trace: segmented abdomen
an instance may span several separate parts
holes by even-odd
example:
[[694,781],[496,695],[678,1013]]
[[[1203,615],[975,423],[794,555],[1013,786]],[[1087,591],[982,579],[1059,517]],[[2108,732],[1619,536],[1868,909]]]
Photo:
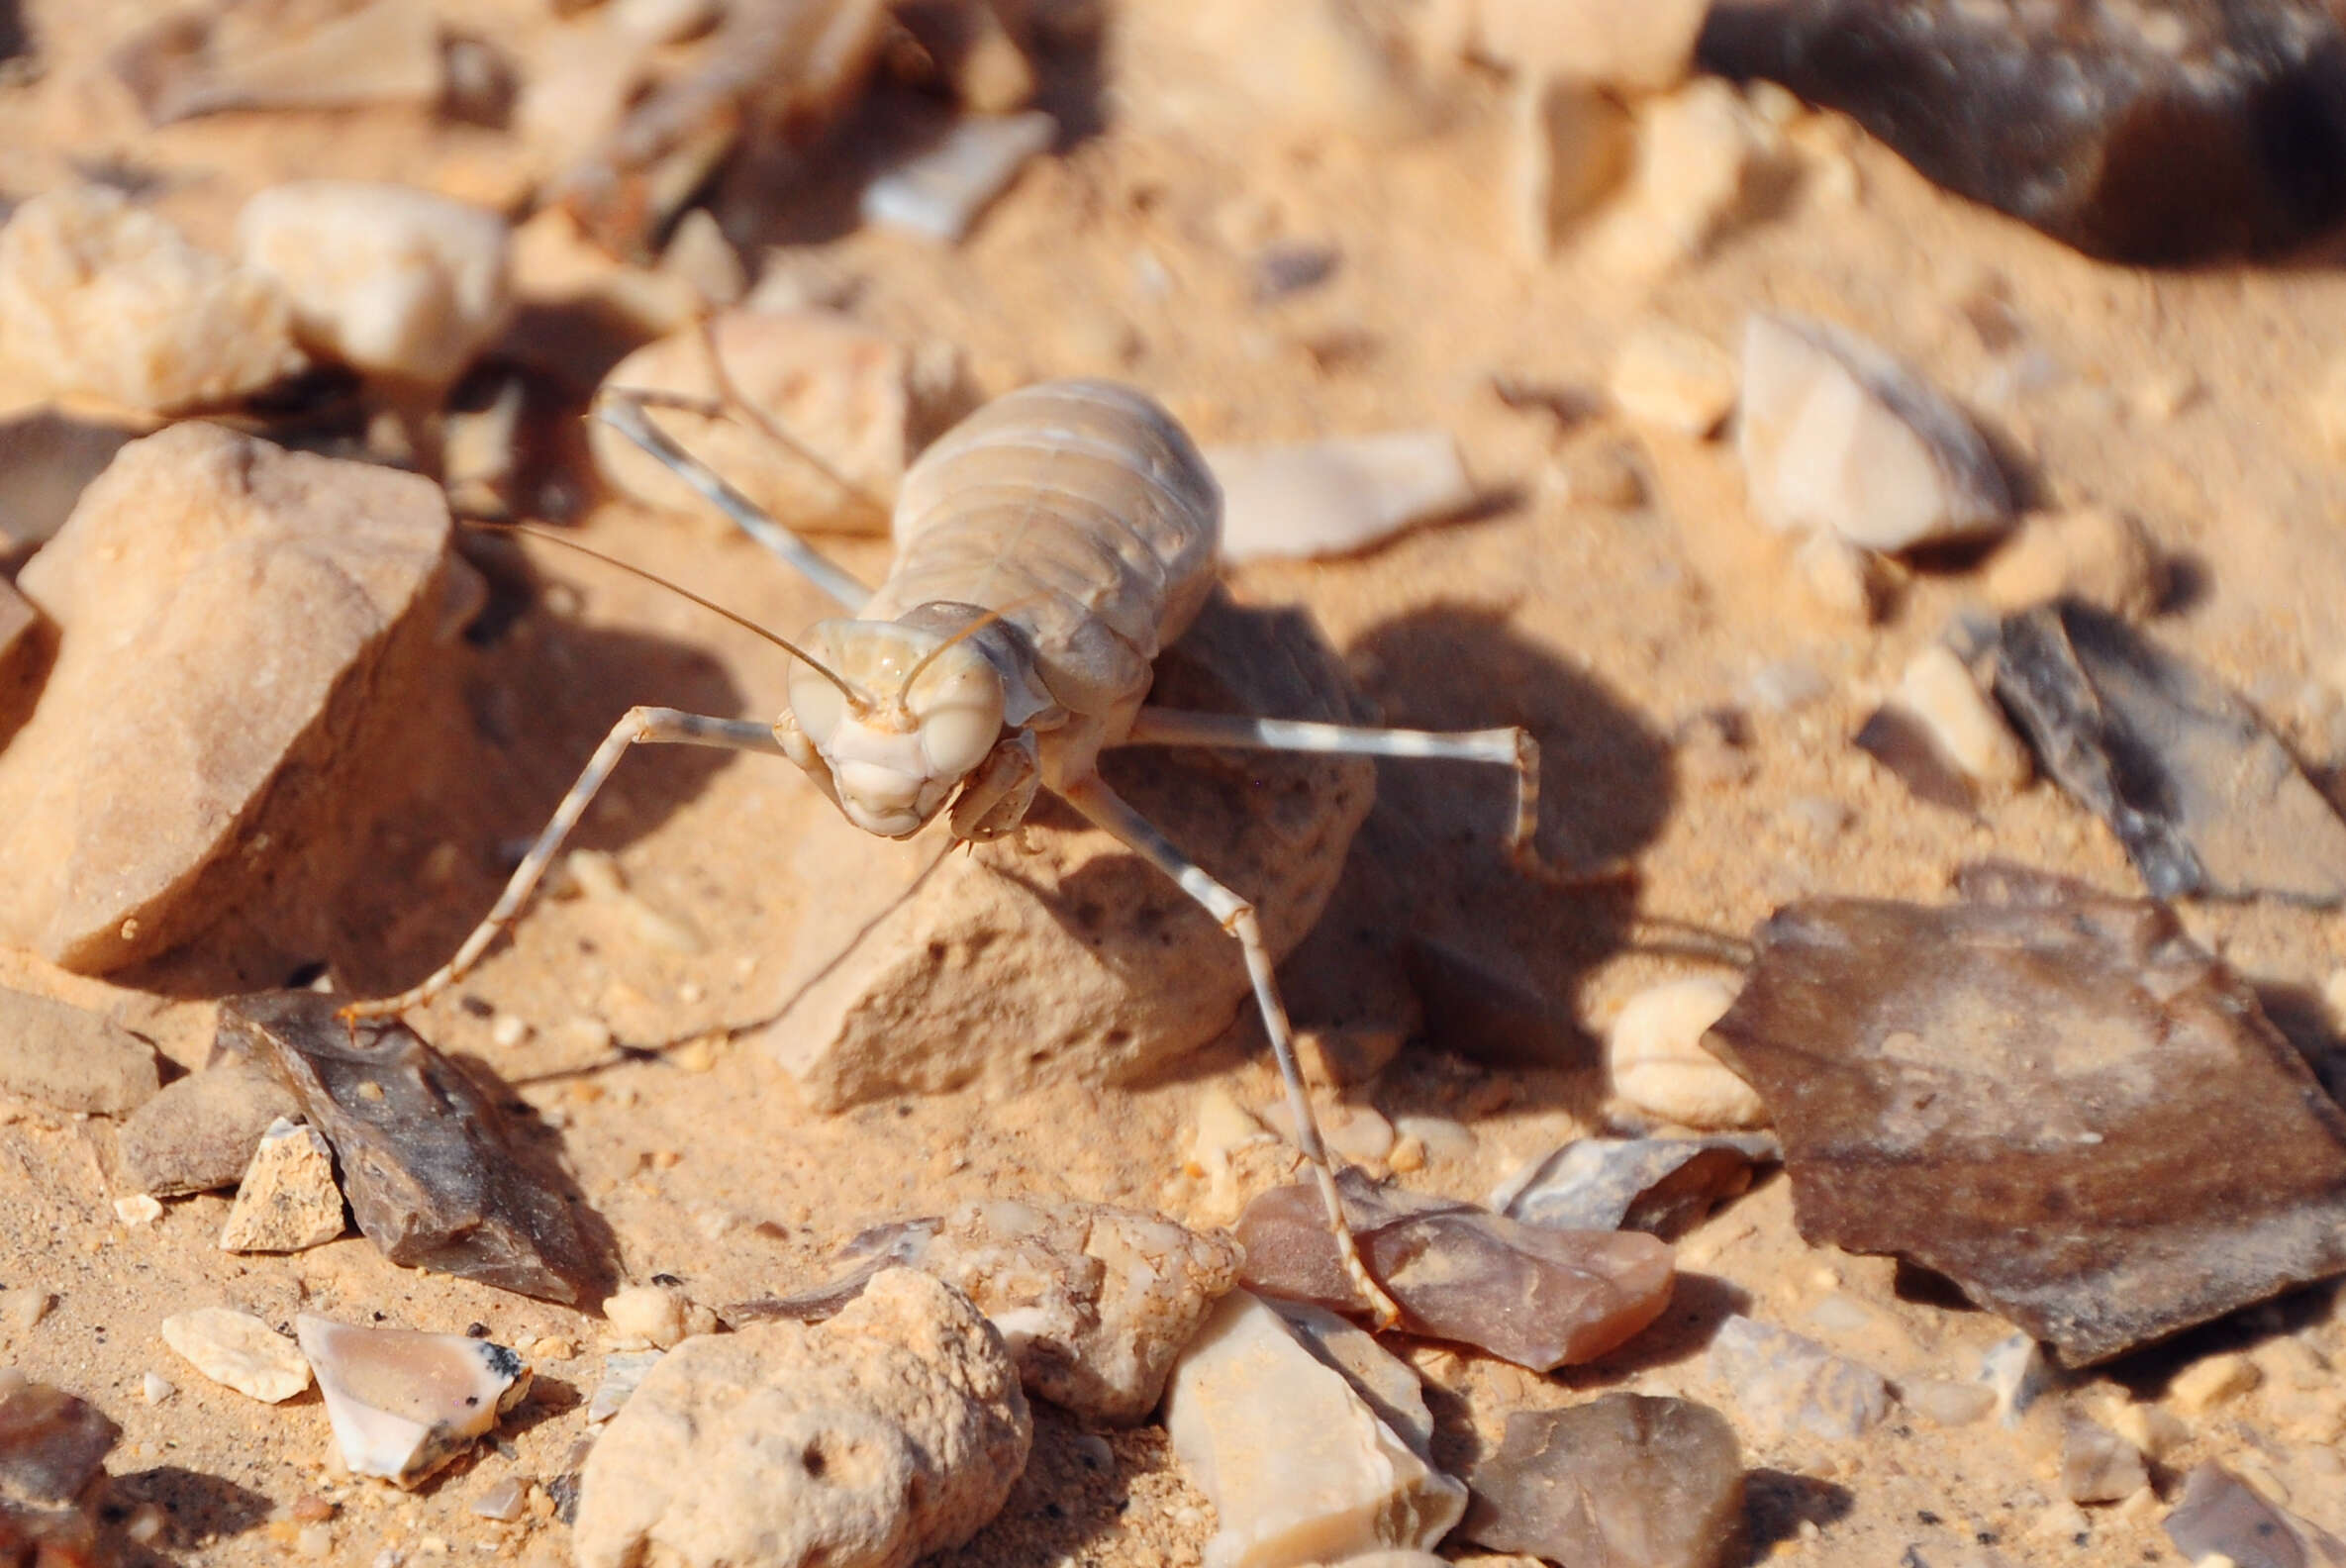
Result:
[[965,603],[1001,612],[1030,637],[1039,673],[1059,702],[1075,713],[1103,717],[1141,699],[1160,648],[1186,629],[1215,582],[1220,534],[1220,491],[1191,440],[1167,412],[1140,392],[1114,383],[1076,380],[1040,383],[996,399],[955,427],[924,452],[905,477],[894,514],[895,563],[863,616],[887,620],[928,602]]

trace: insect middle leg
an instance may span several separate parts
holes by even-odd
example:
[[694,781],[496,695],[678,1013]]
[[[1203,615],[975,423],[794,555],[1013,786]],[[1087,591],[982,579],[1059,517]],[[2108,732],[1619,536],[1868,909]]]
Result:
[[684,743],[731,750],[786,754],[773,729],[761,723],[701,716],[667,708],[635,707],[623,716],[604,739],[517,868],[494,906],[448,962],[418,985],[393,997],[349,1003],[340,1011],[343,1020],[393,1016],[424,1005],[466,974],[497,936],[517,919],[552,860],[626,751],[635,743]]
[[1241,946],[1258,1007],[1281,1074],[1303,1153],[1314,1170],[1345,1272],[1370,1306],[1380,1329],[1393,1326],[1400,1319],[1399,1309],[1367,1269],[1343,1212],[1331,1164],[1302,1080],[1285,1006],[1277,989],[1272,957],[1261,935],[1254,907],[1209,874],[1096,775],[1066,784],[1057,791],[1079,813],[1148,860],[1212,915]]

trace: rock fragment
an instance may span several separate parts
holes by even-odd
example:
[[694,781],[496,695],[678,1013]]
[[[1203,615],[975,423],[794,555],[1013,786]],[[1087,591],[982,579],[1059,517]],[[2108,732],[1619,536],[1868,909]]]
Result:
[[1966,902],[1942,908],[1851,899],[1808,900],[1784,909],[1758,931],[1758,957],[1740,996],[1711,1036],[1762,1092],[1783,1136],[1798,1227],[1810,1242],[1903,1256],[1938,1272],[2075,1364],[2091,1364],[2346,1267],[2346,1120],[2240,981],[2191,942],[2170,910],[2024,873],[1984,868],[1965,874]]
[[2267,1501],[2239,1478],[2211,1461],[2196,1466],[2186,1478],[2180,1501],[2164,1521],[2164,1529],[2180,1553],[2199,1564],[2219,1559],[2241,1568],[2346,1568],[2346,1545],[2321,1528]]
[[90,185],[49,191],[21,204],[0,230],[0,357],[52,392],[87,394],[153,414],[226,403],[283,380],[305,363],[292,339],[289,304],[271,280],[194,248],[173,226],[110,189]]
[[[1469,1344],[1539,1372],[1600,1356],[1640,1332],[1666,1307],[1674,1274],[1670,1246],[1642,1233],[1551,1230],[1522,1225],[1471,1206],[1379,1186],[1351,1167],[1337,1181],[1364,1261],[1396,1302],[1409,1331]],[[1241,1280],[1259,1294],[1356,1313],[1367,1310],[1339,1263],[1318,1188],[1308,1183],[1274,1189],[1251,1202],[1235,1228],[1246,1257]]]
[[0,1093],[21,1097],[62,1111],[122,1117],[155,1098],[160,1077],[155,1054],[151,1045],[104,1018],[50,999],[0,987]]
[[659,1350],[614,1351],[602,1357],[602,1376],[590,1401],[586,1419],[589,1424],[602,1424],[617,1415],[653,1366],[667,1353]]
[[1615,353],[1607,385],[1613,401],[1629,420],[1697,439],[1714,433],[1736,405],[1736,366],[1732,357],[1702,335],[1667,321],[1643,322],[1629,333]]
[[2090,1421],[2074,1420],[2065,1428],[2061,1458],[2063,1491],[2074,1502],[2084,1504],[2118,1502],[2130,1497],[2149,1483],[2143,1454],[2121,1436]]
[[540,1158],[515,1140],[494,1101],[403,1025],[361,1021],[354,1032],[336,1016],[336,999],[310,992],[276,992],[232,999],[221,1007],[222,1051],[266,1064],[292,1090],[309,1122],[332,1143],[349,1206],[359,1227],[396,1264],[427,1267],[560,1303],[599,1299],[611,1268],[607,1242],[596,1240]]
[[[748,498],[791,527],[819,531],[884,533],[898,486],[918,452],[965,412],[972,402],[954,349],[939,343],[909,343],[831,312],[743,307],[636,349],[610,371],[603,386],[716,402],[727,389],[760,419],[786,436],[784,445],[737,418],[703,418],[685,410],[660,410],[660,424]],[[589,427],[589,445],[598,470],[612,485],[649,506],[699,513],[707,505],[697,492],[618,432],[596,422]]]
[[222,1307],[193,1309],[163,1319],[159,1330],[166,1343],[206,1377],[256,1400],[274,1404],[294,1398],[310,1386],[312,1373],[298,1345],[252,1315]]
[[1704,1046],[1705,1034],[1734,1001],[1734,988],[1716,977],[1698,976],[1657,984],[1639,992],[1623,1006],[1608,1034],[1607,1059],[1613,1091],[1638,1110],[1679,1125],[1699,1128],[1734,1128],[1764,1126],[1768,1111],[1752,1087]]
[[1381,1421],[1341,1374],[1322,1362],[1268,1306],[1242,1290],[1224,1296],[1175,1366],[1164,1412],[1168,1436],[1193,1481],[1216,1506],[1220,1527],[1204,1549],[1207,1568],[1298,1568],[1391,1550],[1429,1550],[1456,1524],[1466,1506],[1466,1488],[1432,1469]]
[[316,1376],[342,1458],[351,1473],[376,1477],[410,1489],[457,1457],[528,1394],[532,1370],[511,1348],[469,1336],[354,1326],[304,1313],[294,1323],[300,1350]]
[[876,1277],[860,1297],[824,1324],[754,1323],[733,1333],[690,1338],[651,1369],[594,1445],[582,1473],[573,1543],[579,1568],[612,1568],[647,1560],[761,1568],[898,1568],[968,1538],[998,1512],[1025,1465],[1031,1434],[1030,1415],[1000,1337],[962,1297],[927,1276],[899,1268]]
[[1743,341],[1737,444],[1752,512],[1768,527],[1788,533],[1827,532],[1859,547],[1891,552],[2000,533],[2010,524],[2014,509],[2003,470],[1977,429],[1945,396],[1870,342],[1825,323],[1756,313],[1747,320]]
[[1707,1360],[1712,1375],[1734,1390],[1736,1412],[1760,1431],[1779,1436],[1800,1432],[1840,1442],[1855,1439],[1887,1418],[1893,1405],[1888,1386],[1878,1373],[1801,1335],[1735,1314],[1721,1323],[1711,1343]]
[[1306,1303],[1264,1298],[1266,1304],[1320,1361],[1342,1374],[1382,1422],[1429,1465],[1435,1426],[1418,1374],[1407,1363],[1383,1348],[1372,1334],[1336,1313]]
[[1029,111],[1013,115],[966,117],[933,146],[880,174],[865,187],[859,205],[864,220],[942,242],[961,240],[982,212],[1009,187],[1026,164],[1048,149],[1058,135],[1057,122],[1047,112]]
[[625,1288],[603,1303],[604,1316],[614,1336],[621,1345],[636,1348],[648,1345],[664,1352],[693,1334],[712,1332],[718,1327],[715,1315],[707,1308],[694,1303],[682,1290],[672,1286],[642,1285]]
[[2333,12],[2312,0],[2250,6],[2204,6],[2162,0],[2116,8],[2071,2],[2037,7],[1929,0],[1889,12],[1867,0],[1732,0],[1710,8],[1698,49],[1701,67],[1737,79],[1767,77],[1816,105],[1848,113],[1940,186],[2007,213],[2094,256],[2139,263],[2184,262],[2283,247],[2312,237],[2346,214],[2346,119],[2336,107],[2346,95],[2346,39]]
[[1771,1134],[1679,1138],[1579,1138],[1532,1164],[1492,1196],[1491,1206],[1510,1219],[1540,1227],[1570,1230],[1629,1229],[1670,1239],[1700,1224],[1717,1204],[1739,1195],[1750,1185],[1755,1167],[1781,1158],[1781,1147]]
[[2220,1353],[2200,1358],[2178,1374],[2169,1385],[2167,1397],[2183,1414],[2197,1416],[2236,1400],[2257,1387],[2263,1377],[2260,1368],[2244,1354]]
[[2015,1333],[1996,1342],[1983,1353],[1978,1381],[1991,1398],[1991,1407],[2006,1428],[2017,1427],[2026,1412],[2057,1383],[2057,1375],[2045,1357],[2041,1343],[2029,1333]]
[[119,1426],[91,1404],[52,1386],[33,1382],[12,1369],[0,1369],[0,1552],[11,1562],[42,1568],[81,1568],[113,1560],[100,1554],[94,1531],[96,1506],[103,1501],[103,1461],[120,1434]]
[[1173,1362],[1217,1301],[1236,1280],[1241,1254],[1227,1236],[1102,1205],[1000,1200],[966,1205],[946,1217],[917,1266],[962,1292],[999,1329],[1028,1393],[1095,1420],[1127,1423],[1143,1420],[1157,1405]]
[[265,1130],[246,1169],[219,1240],[220,1249],[235,1252],[293,1252],[338,1238],[344,1231],[344,1199],[335,1183],[332,1148],[315,1129],[280,1119]]
[[1740,93],[1717,80],[1699,80],[1636,106],[1636,151],[1627,177],[1586,239],[1589,251],[1605,269],[1629,278],[1651,278],[1704,259],[1760,205],[1759,196],[1782,178],[1778,136],[1755,116]]
[[118,1147],[127,1175],[144,1192],[166,1197],[238,1186],[264,1132],[276,1122],[299,1115],[298,1101],[271,1074],[233,1059],[173,1081],[130,1116],[119,1130]]
[[1528,260],[1543,261],[1619,188],[1632,165],[1636,147],[1634,122],[1628,112],[1605,92],[1554,79],[1528,77],[1517,83],[1512,99],[1515,115],[1514,209],[1519,222],[1521,246]]
[[2328,908],[2346,900],[2346,824],[2245,704],[2199,668],[2147,640],[2114,616],[2067,601],[2008,617],[1994,642],[1995,694],[2026,733],[2048,774],[2111,827],[2153,896],[2270,896]]
[[1222,551],[1227,560],[1337,555],[1360,551],[1416,523],[1461,512],[1476,498],[1453,437],[1439,430],[1414,430],[1286,445],[1209,448],[1205,455],[1223,497]]
[[1988,561],[1980,585],[1989,603],[2001,611],[2015,612],[2060,599],[2076,599],[2128,619],[2147,617],[2157,610],[2167,591],[2167,572],[2157,547],[2141,524],[2131,516],[2107,507],[2088,506],[2067,512],[2030,514]]
[[296,334],[314,353],[375,375],[438,388],[453,381],[502,327],[509,308],[506,223],[493,213],[413,187],[364,181],[314,179],[277,184],[251,197],[238,218],[238,240],[245,265],[276,280],[291,303]]
[[173,11],[123,42],[109,55],[113,70],[138,101],[151,126],[232,109],[329,108],[373,103],[432,104],[441,93],[443,67],[438,20],[426,0],[341,0],[335,4],[289,5],[272,0],[230,0],[208,8]]
[[[58,654],[33,713],[0,755],[0,936],[80,972],[101,972],[171,947],[232,909],[298,951],[322,950],[318,904],[360,852],[386,791],[353,778],[352,768],[381,764],[362,741],[397,714],[440,654],[431,638],[450,522],[437,485],[384,467],[289,452],[216,427],[184,422],[127,446],[84,494],[69,523],[19,575],[18,587],[61,629]],[[58,777],[87,781],[74,791],[54,788]]]
[[1853,741],[1901,778],[1918,798],[1959,810],[1971,810],[1984,795],[2010,791],[2026,783],[2034,771],[2029,752],[1962,659],[1946,645],[1933,642],[1910,659],[1896,690],[1859,731]]
[[1569,1409],[1513,1412],[1500,1447],[1476,1462],[1466,1478],[1474,1497],[1461,1531],[1467,1538],[1496,1551],[1518,1552],[1566,1563],[1636,1565],[1640,1568],[1722,1568],[1745,1561],[1744,1473],[1732,1428],[1716,1411],[1691,1401],[1613,1392]]

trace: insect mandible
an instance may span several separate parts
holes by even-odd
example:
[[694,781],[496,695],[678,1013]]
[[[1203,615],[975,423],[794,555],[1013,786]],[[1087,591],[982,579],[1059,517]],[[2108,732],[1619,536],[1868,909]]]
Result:
[[820,622],[794,643],[788,709],[771,725],[636,706],[613,727],[484,918],[445,965],[405,993],[344,1008],[345,1018],[389,1016],[425,1004],[463,975],[522,910],[561,845],[629,746],[659,741],[779,754],[796,763],[858,829],[890,838],[911,837],[942,814],[956,839],[986,841],[1019,829],[1038,790],[1047,790],[1159,869],[1213,916],[1239,946],[1299,1132],[1348,1274],[1385,1326],[1399,1312],[1360,1259],[1298,1065],[1291,1030],[1253,905],[1202,869],[1098,776],[1099,752],[1118,746],[1205,746],[1490,762],[1515,770],[1515,817],[1506,845],[1518,865],[1536,866],[1537,745],[1522,728],[1437,733],[1168,710],[1146,703],[1155,656],[1187,627],[1217,582],[1222,497],[1192,440],[1163,408],[1132,388],[1092,380],[1031,385],[985,405],[930,445],[906,473],[893,514],[894,561],[884,583],[870,592],[733,490],[648,420],[646,395],[607,392],[596,414],[660,459],[841,604],[852,617]]

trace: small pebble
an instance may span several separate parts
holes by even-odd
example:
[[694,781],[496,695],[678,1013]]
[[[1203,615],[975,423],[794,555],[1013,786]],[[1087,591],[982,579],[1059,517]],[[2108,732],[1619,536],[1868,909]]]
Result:
[[1716,977],[1700,976],[1654,985],[1628,999],[1608,1037],[1608,1059],[1613,1091],[1638,1110],[1686,1127],[1708,1129],[1764,1127],[1767,1113],[1756,1092],[1703,1047],[1702,1037],[1734,1001],[1734,988]]
[[1994,1344],[1983,1354],[1979,1382],[1993,1394],[1995,1411],[2005,1427],[2016,1426],[2027,1410],[2052,1384],[2054,1374],[2039,1342],[2026,1334],[2013,1334]]
[[1026,163],[1048,149],[1057,135],[1057,122],[1047,113],[1032,111],[1011,116],[965,118],[935,146],[885,171],[866,185],[860,203],[864,220],[949,243],[961,239],[987,205],[1006,190]]
[[1853,1440],[1888,1417],[1892,1403],[1887,1383],[1868,1367],[1833,1353],[1812,1339],[1736,1315],[1726,1319],[1714,1334],[1708,1355],[1711,1372],[1734,1391],[1736,1411],[1760,1432],[1782,1436],[1798,1431],[1828,1439]]
[[1511,206],[1516,216],[1517,238],[1526,260],[1546,261],[1558,245],[1620,188],[1635,160],[1636,129],[1628,112],[1609,94],[1547,76],[1527,73],[1519,78],[1513,98],[1515,157],[1512,168]]
[[1967,777],[1990,788],[2010,789],[2024,785],[2034,772],[2030,752],[1961,659],[1946,645],[1934,642],[1916,653],[1905,670],[1893,701],[1920,724],[1937,749]]
[[1988,562],[1981,582],[1984,595],[1996,609],[2011,613],[2062,597],[2081,599],[2129,619],[2153,615],[2166,593],[2166,573],[2157,548],[2138,521],[2111,508],[2092,506],[2065,513],[2029,515]]
[[609,1328],[618,1344],[639,1346],[647,1344],[666,1351],[692,1334],[713,1332],[717,1323],[713,1313],[691,1301],[683,1291],[672,1286],[643,1285],[625,1288],[602,1304]]
[[1942,1427],[1971,1424],[1984,1419],[1995,1410],[1997,1402],[1995,1391],[1981,1384],[1939,1379],[1916,1379],[1902,1385],[1902,1402]]
[[126,1225],[147,1225],[159,1220],[163,1212],[160,1202],[151,1195],[138,1194],[115,1199],[112,1206],[117,1218]]
[[1476,1134],[1464,1124],[1452,1118],[1420,1113],[1405,1113],[1392,1118],[1397,1134],[1417,1139],[1423,1146],[1428,1157],[1437,1160],[1455,1160],[1471,1156],[1479,1144]]
[[1795,552],[1793,565],[1797,580],[1810,602],[1836,620],[1857,626],[1871,625],[1880,615],[1889,590],[1882,561],[1873,551],[1853,545],[1835,536],[1819,533],[1805,539]]
[[253,1315],[214,1306],[180,1313],[163,1319],[159,1331],[167,1344],[211,1380],[257,1400],[274,1404],[294,1398],[311,1385],[311,1369],[296,1343]]
[[569,1339],[557,1336],[542,1336],[533,1341],[530,1347],[530,1354],[533,1360],[538,1362],[553,1362],[570,1360],[576,1353],[575,1345]]
[[2256,1364],[2239,1353],[2224,1353],[2206,1357],[2177,1374],[2167,1388],[2167,1400],[2184,1415],[2201,1415],[2254,1389],[2263,1378]]
[[1426,1149],[1424,1143],[1415,1135],[1403,1135],[1397,1138],[1387,1158],[1388,1167],[1396,1173],[1410,1173],[1422,1169],[1426,1162]]
[[1340,555],[1364,549],[1410,525],[1460,512],[1477,497],[1454,438],[1443,430],[1417,429],[1275,446],[1219,446],[1203,453],[1223,496],[1223,552],[1231,560]]
[[532,1029],[526,1020],[514,1014],[499,1014],[491,1026],[491,1039],[493,1044],[501,1048],[511,1048],[519,1046],[531,1036]]
[[1789,713],[1816,702],[1832,691],[1831,681],[1808,658],[1791,658],[1772,662],[1755,671],[1744,681],[1743,692],[1752,706],[1772,713]]
[[1095,1433],[1078,1433],[1073,1445],[1079,1458],[1087,1468],[1099,1473],[1113,1473],[1116,1468],[1116,1455],[1113,1446],[1104,1438]]
[[149,1371],[144,1374],[142,1380],[142,1397],[148,1406],[158,1405],[176,1393],[176,1386],[155,1372]]
[[1737,389],[1736,367],[1732,356],[1700,334],[1665,321],[1646,321],[1632,330],[1615,353],[1607,387],[1613,402],[1630,421],[1704,439],[1717,430],[1735,405]]
[[2192,1430],[2187,1422],[2156,1405],[2146,1404],[2126,1404],[2109,1413],[2106,1424],[2153,1462],[2161,1462],[2191,1440]]
[[295,1550],[299,1555],[314,1559],[322,1559],[333,1553],[334,1537],[330,1526],[322,1522],[305,1525],[297,1533],[295,1539]]
[[219,1248],[233,1252],[294,1252],[325,1243],[342,1234],[345,1227],[343,1197],[335,1180],[333,1149],[316,1129],[280,1119],[267,1129],[252,1157],[219,1237]]
[[2119,1435],[2090,1421],[2072,1420],[2065,1430],[2062,1454],[2063,1489],[2070,1499],[2079,1503],[2109,1503],[2129,1498],[2148,1485],[2148,1474],[2143,1454]]
[[[1589,237],[1591,250],[1604,269],[1624,277],[1650,278],[1704,258],[1720,239],[1747,219],[1768,171],[1779,164],[1781,137],[1754,115],[1738,90],[1721,80],[1704,79],[1637,105],[1636,147],[1631,168],[1619,192]],[[1617,7],[1624,13],[1646,7]]]
[[36,1287],[19,1287],[0,1291],[0,1324],[17,1333],[30,1331],[46,1318],[55,1299],[51,1292]]
[[453,1460],[528,1394],[533,1370],[512,1349],[472,1336],[349,1325],[305,1314],[295,1320],[300,1351],[316,1374],[342,1461],[353,1474],[381,1478],[410,1489]]
[[316,1523],[329,1521],[335,1517],[337,1510],[335,1504],[314,1493],[304,1493],[291,1504],[287,1515],[297,1523]]
[[495,1483],[476,1497],[470,1504],[470,1512],[483,1518],[502,1522],[509,1522],[522,1517],[529,1504],[529,1489],[528,1484],[511,1476]]

